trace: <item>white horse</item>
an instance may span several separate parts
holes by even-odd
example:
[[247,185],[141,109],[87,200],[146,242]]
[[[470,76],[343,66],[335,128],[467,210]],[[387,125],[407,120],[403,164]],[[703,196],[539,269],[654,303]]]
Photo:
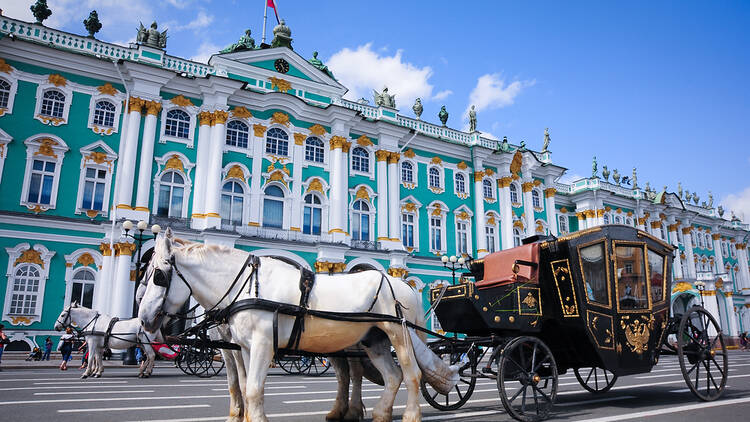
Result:
[[[235,300],[256,297],[276,302],[296,305],[300,299],[299,283],[300,271],[292,266],[270,257],[260,257],[256,275],[251,275],[254,269],[245,265],[249,253],[217,246],[208,246],[172,239],[171,229],[157,239],[154,255],[146,274],[148,284],[138,313],[149,331],[159,327],[166,314],[173,313],[192,295],[205,309],[224,309]],[[457,366],[449,367],[428,350],[414,330],[401,323],[388,321],[351,322],[308,316],[304,317],[305,327],[299,342],[299,350],[323,354],[335,352],[358,343],[373,327],[381,330],[394,346],[407,384],[408,397],[403,421],[420,421],[419,395],[420,368],[425,372],[426,380],[442,385],[442,390],[449,391],[457,381]],[[379,314],[396,315],[396,305],[400,302],[404,321],[423,323],[417,293],[405,283],[375,271],[366,271],[360,273],[334,276],[318,275],[308,302],[309,309],[348,313],[355,312],[371,312]],[[273,313],[265,310],[247,309],[235,313],[228,318],[228,328],[232,340],[240,345],[243,366],[245,377],[244,389],[237,390],[230,382],[230,421],[237,421],[244,416],[245,421],[267,421],[263,408],[263,388],[269,365],[273,357]],[[402,371],[392,371],[392,358],[387,354],[390,366],[383,357],[367,352],[386,382],[383,396],[373,410],[373,421],[387,421],[391,419],[393,402],[402,379]],[[278,347],[288,346],[294,320],[292,316],[278,315]],[[415,361],[415,349],[420,359]]]
[[[79,306],[75,301],[70,306],[62,311],[53,327],[58,331],[71,327],[82,332],[88,345],[89,357],[86,370],[80,378],[84,379],[92,375],[97,378],[101,377],[104,368],[103,361],[103,355],[105,347],[105,338],[113,317],[99,313],[95,310]],[[149,377],[152,373],[155,360],[155,353],[150,343],[157,340],[157,335],[145,332],[138,317],[114,322],[107,338],[107,346],[113,349],[126,349],[139,343],[144,352],[146,359],[140,364],[138,378]]]

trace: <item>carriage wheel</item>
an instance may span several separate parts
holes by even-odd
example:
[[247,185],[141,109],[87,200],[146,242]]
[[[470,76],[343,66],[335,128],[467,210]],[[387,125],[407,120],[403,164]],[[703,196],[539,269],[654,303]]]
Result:
[[225,363],[221,355],[219,354],[214,354],[213,358],[208,362],[208,366],[205,372],[197,376],[204,378],[209,378],[219,374],[224,367]]
[[210,347],[200,346],[194,346],[189,349],[187,356],[186,363],[192,374],[197,376],[202,377],[208,372],[213,362],[213,357],[215,353],[214,349]]
[[291,357],[282,357],[277,360],[278,364],[283,370],[289,374],[294,375],[301,375],[309,371],[311,366],[312,362],[311,358],[305,357],[293,356]]
[[505,346],[498,365],[498,375],[497,380],[498,388],[503,405],[506,410],[513,418],[524,422],[539,421],[547,418],[556,398],[558,379],[557,367],[551,351],[542,341],[534,337],[519,337],[514,339]]
[[[460,367],[459,372],[460,379],[452,391],[447,395],[439,393],[422,378],[421,385],[422,394],[425,399],[433,408],[444,411],[458,409],[466,403],[472,394],[476,384],[477,366],[476,355],[473,348],[467,352],[468,361]],[[437,350],[433,350],[442,360],[450,365],[453,365],[460,361],[463,353],[446,351]]]
[[[695,396],[704,401],[711,401],[720,397],[724,391],[728,374],[728,357],[726,347],[720,327],[714,318],[703,307],[693,307],[682,317],[677,334],[677,342],[678,358],[683,376],[688,386]],[[710,331],[711,327],[715,333],[712,339]]]
[[176,362],[179,369],[183,371],[187,375],[194,375],[186,364],[187,358],[187,346],[182,346],[178,355],[176,358]]
[[307,370],[306,375],[313,376],[317,377],[322,375],[328,371],[331,366],[331,362],[325,357],[320,356],[318,357],[311,357],[310,365]]
[[602,368],[593,367],[591,368],[578,368],[574,369],[575,376],[579,383],[588,391],[595,394],[601,394],[610,390],[615,383],[618,377],[610,371]]

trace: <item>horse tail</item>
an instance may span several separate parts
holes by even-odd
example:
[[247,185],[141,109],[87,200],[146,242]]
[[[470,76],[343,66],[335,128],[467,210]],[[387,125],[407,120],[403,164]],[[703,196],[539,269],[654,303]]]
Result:
[[427,383],[431,385],[434,389],[442,394],[448,394],[455,386],[458,382],[460,378],[458,372],[460,368],[460,363],[455,365],[449,365],[434,353],[424,342],[414,328],[409,328],[408,331],[410,335],[413,349],[419,367]]

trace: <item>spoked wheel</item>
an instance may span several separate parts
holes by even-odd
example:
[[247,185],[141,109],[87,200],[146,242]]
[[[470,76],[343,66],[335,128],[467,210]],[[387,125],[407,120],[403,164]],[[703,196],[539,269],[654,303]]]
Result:
[[294,356],[288,357],[282,357],[277,360],[279,366],[286,372],[292,375],[300,375],[305,373],[310,370],[310,367],[312,363],[310,358]]
[[215,354],[215,350],[211,347],[199,346],[192,346],[188,348],[188,352],[185,360],[185,364],[193,375],[201,377],[205,377],[205,375],[211,368],[213,364],[213,358]]
[[517,420],[525,422],[539,421],[547,418],[555,401],[558,383],[558,376],[556,364],[551,351],[542,341],[534,337],[519,337],[510,341],[505,347],[499,360],[497,381],[499,393],[504,407],[510,416]]
[[[432,407],[442,411],[458,409],[466,403],[472,394],[476,385],[477,363],[475,349],[473,348],[467,352],[467,357],[466,362],[459,368],[459,381],[449,394],[443,394],[437,391],[422,378],[421,385],[421,390],[424,398]],[[460,361],[463,353],[453,352],[446,350],[441,353],[441,349],[433,350],[442,360],[450,365],[453,365]]]
[[194,375],[186,363],[187,361],[187,356],[188,346],[182,346],[178,355],[176,361],[178,368],[182,370],[186,375]]
[[575,376],[579,383],[588,391],[595,394],[601,394],[610,390],[617,380],[617,376],[608,370],[601,368],[593,367],[591,368],[578,368],[574,369]]
[[311,362],[305,374],[311,376],[321,376],[329,370],[331,366],[331,362],[327,358],[320,356],[310,357]]
[[206,371],[198,375],[199,377],[204,378],[209,378],[219,374],[224,367],[225,363],[221,355],[215,353],[208,363]]
[[688,386],[695,396],[704,401],[711,401],[720,397],[725,388],[728,372],[728,357],[726,347],[720,327],[714,318],[703,307],[693,307],[682,317],[677,334],[677,344],[678,358],[683,376]]

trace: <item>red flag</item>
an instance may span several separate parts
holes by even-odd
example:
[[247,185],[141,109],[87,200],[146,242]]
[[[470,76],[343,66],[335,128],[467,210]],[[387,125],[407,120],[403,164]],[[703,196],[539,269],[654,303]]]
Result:
[[281,23],[280,22],[277,9],[275,2],[275,0],[267,0],[267,7],[271,7],[274,11],[277,21],[277,23]]

